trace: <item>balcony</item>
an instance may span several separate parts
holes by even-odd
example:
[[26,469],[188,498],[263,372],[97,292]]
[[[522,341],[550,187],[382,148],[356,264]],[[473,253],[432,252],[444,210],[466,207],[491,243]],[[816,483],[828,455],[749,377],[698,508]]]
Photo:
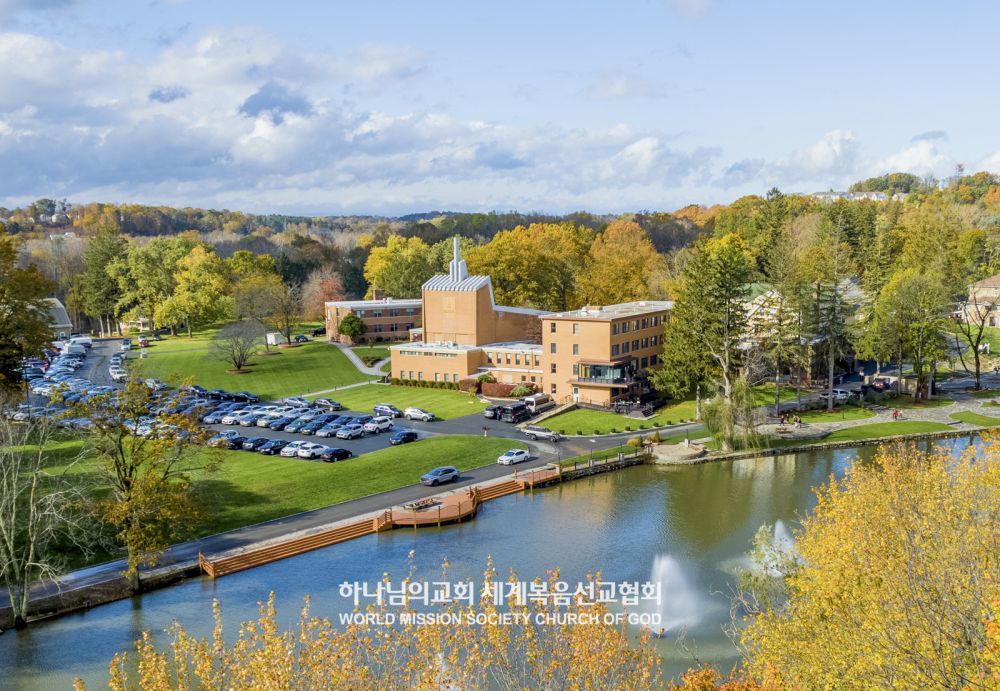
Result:
[[633,382],[636,378],[623,376],[616,377],[598,376],[582,376],[573,378],[572,383],[587,385],[612,386],[627,386]]

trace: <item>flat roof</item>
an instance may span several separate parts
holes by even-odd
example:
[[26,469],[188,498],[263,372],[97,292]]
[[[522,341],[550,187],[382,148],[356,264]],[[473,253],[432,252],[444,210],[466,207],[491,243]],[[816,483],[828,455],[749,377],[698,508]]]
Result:
[[336,301],[329,301],[324,305],[351,308],[371,308],[387,306],[396,307],[416,307],[421,305],[422,301],[420,298],[401,299],[389,298],[374,300]]
[[389,350],[413,350],[465,352],[475,350],[519,351],[517,352],[532,351],[542,352],[542,344],[526,342],[503,342],[484,344],[479,346],[446,342],[409,342],[390,345]]
[[601,306],[589,306],[576,310],[548,314],[543,318],[590,320],[608,320],[670,310],[674,306],[674,301],[639,301]]

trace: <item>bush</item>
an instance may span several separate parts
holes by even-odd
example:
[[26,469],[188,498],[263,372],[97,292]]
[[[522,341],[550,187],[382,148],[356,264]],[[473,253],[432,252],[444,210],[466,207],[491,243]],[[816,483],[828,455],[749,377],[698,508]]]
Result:
[[512,393],[516,387],[514,384],[499,383],[493,382],[488,382],[481,385],[481,391],[484,396],[500,398],[508,398],[512,397]]
[[477,381],[481,384],[490,383],[496,383],[496,378],[492,375],[488,374],[478,375]]
[[390,379],[390,383],[393,385],[400,385],[402,381],[398,378],[394,377]]
[[577,430],[575,435],[582,436],[583,434],[582,430]]
[[472,394],[478,393],[480,389],[480,381],[474,378],[464,378],[458,382],[457,387],[460,390]]
[[526,384],[522,383],[515,386],[513,390],[511,391],[511,395],[515,397],[522,397],[529,396],[535,393],[534,385]]
[[630,425],[626,425],[625,428],[626,431],[632,431],[632,426]]
[[634,437],[627,440],[627,445],[637,449],[642,447],[642,437]]
[[651,442],[659,444],[661,442],[661,438],[660,434],[658,430],[655,430],[650,436],[649,434],[649,439]]

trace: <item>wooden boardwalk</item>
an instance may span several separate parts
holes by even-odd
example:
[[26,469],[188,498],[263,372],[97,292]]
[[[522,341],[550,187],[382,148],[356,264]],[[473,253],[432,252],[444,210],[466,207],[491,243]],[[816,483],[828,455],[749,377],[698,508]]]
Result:
[[208,556],[199,553],[199,564],[203,572],[214,579],[219,577],[363,536],[399,527],[439,526],[474,518],[481,504],[496,498],[561,481],[562,477],[561,467],[552,464],[541,468],[514,474],[512,478],[481,487],[471,487],[466,490],[398,507],[392,507],[374,518],[364,519],[229,555]]

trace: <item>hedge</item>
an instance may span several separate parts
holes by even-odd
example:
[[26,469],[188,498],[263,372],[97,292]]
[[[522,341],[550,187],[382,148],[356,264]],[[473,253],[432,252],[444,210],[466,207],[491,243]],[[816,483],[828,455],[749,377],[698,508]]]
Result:
[[484,396],[488,397],[507,398],[511,397],[514,389],[519,385],[503,383],[483,383],[481,387],[481,391]]
[[459,390],[472,394],[475,394],[479,392],[480,383],[478,379],[474,378],[466,378],[459,381],[457,386]]
[[459,384],[452,382],[436,381],[418,380],[391,378],[390,383],[397,386],[408,386],[420,388],[429,388],[451,390],[457,390],[460,388]]

